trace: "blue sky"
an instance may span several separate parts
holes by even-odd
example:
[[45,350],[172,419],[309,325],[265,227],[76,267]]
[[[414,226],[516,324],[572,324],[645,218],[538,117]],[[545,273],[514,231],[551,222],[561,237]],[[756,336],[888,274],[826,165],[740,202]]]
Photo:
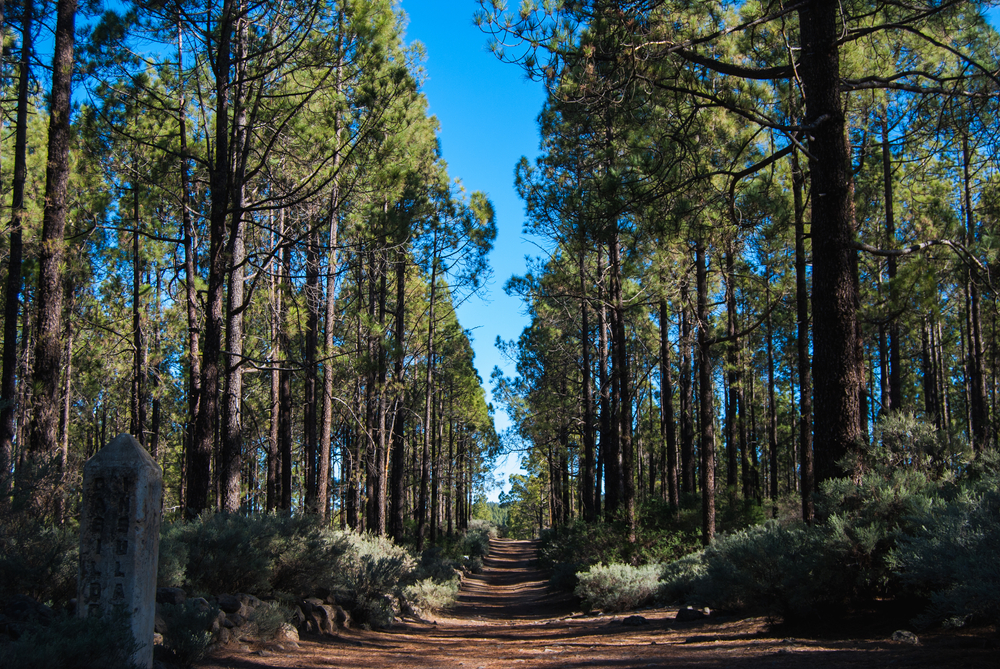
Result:
[[[468,192],[479,190],[487,194],[495,206],[498,234],[491,261],[495,276],[479,298],[468,299],[457,311],[464,328],[472,328],[475,363],[490,396],[489,377],[497,364],[513,375],[513,367],[503,360],[494,344],[497,337],[515,339],[527,323],[520,300],[504,295],[503,284],[511,275],[525,273],[524,255],[540,255],[540,249],[521,233],[525,209],[514,188],[514,167],[523,155],[533,160],[538,153],[539,138],[536,119],[546,97],[541,83],[527,81],[519,67],[501,62],[487,50],[488,37],[473,24],[473,15],[479,4],[474,0],[402,0],[399,4],[409,17],[406,42],[420,41],[426,49],[426,80],[423,89],[429,103],[430,113],[438,117],[443,155],[448,164],[450,177],[460,179]],[[495,474],[506,483],[508,474],[519,470],[517,455],[500,462]],[[498,431],[509,427],[510,420],[498,406],[496,421]],[[489,497],[496,499],[499,491],[495,489]]]

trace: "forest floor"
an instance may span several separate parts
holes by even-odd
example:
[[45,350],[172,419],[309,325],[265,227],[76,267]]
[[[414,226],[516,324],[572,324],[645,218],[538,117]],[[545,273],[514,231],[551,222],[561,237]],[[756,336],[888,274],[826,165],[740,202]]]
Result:
[[[919,645],[891,641],[895,621],[891,617],[872,615],[826,627],[795,628],[773,624],[763,618],[711,617],[689,623],[675,620],[677,609],[647,609],[617,616],[580,614],[579,605],[571,596],[549,593],[545,574],[534,565],[534,542],[494,540],[482,573],[465,578],[457,606],[430,621],[407,620],[386,631],[342,630],[337,637],[304,636],[296,649],[252,648],[223,648],[198,666],[203,669],[327,668],[352,669],[454,668],[473,669],[517,669],[603,667],[622,669],[643,667],[752,669],[793,667],[861,669],[927,667],[1000,668],[1000,640],[993,628],[921,635]],[[645,619],[625,622],[631,614]]]

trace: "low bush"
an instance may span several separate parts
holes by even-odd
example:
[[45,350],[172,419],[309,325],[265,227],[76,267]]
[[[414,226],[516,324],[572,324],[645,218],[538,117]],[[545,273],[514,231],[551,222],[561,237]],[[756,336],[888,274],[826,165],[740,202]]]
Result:
[[595,564],[588,571],[577,573],[578,583],[574,592],[583,601],[585,606],[608,612],[615,612],[633,609],[652,602],[658,590],[661,566],[653,564],[637,567],[621,564]]
[[[697,532],[678,529],[671,519],[656,521],[668,527],[659,527],[648,516],[635,532],[635,541],[630,541],[627,527],[621,523],[588,523],[577,521],[542,531],[539,543],[539,561],[541,566],[551,571],[550,586],[559,590],[573,591],[578,582],[577,574],[598,563],[643,564],[660,564],[672,561],[697,549]],[[650,514],[651,506],[647,506],[646,514]]]
[[232,513],[207,513],[190,522],[178,522],[164,526],[161,535],[158,586],[185,587],[199,594],[246,592],[261,594],[281,592],[299,595],[319,587],[333,588],[339,559],[348,551],[349,535],[318,526],[313,518],[268,514],[244,515]]
[[786,527],[772,521],[764,525],[720,536],[705,550],[663,571],[663,584],[660,591],[661,598],[717,609],[785,617],[814,615],[820,607],[840,606],[853,576],[842,567],[847,551],[821,532],[804,526]]
[[0,522],[0,602],[16,594],[24,594],[40,602],[65,603],[76,596],[76,582],[79,558],[79,536],[77,528],[45,526],[35,520],[28,520],[20,514],[15,518],[8,518]]
[[164,622],[163,645],[177,663],[184,667],[189,667],[204,657],[214,640],[214,635],[211,629],[213,621],[218,618],[219,609],[205,604],[203,600],[192,599],[180,604],[162,604],[158,606],[158,611]]
[[283,624],[289,622],[292,618],[292,610],[276,602],[263,602],[255,608],[249,619],[256,627],[256,636],[260,639],[265,641],[273,639],[280,630]]
[[62,669],[139,669],[131,659],[139,647],[132,633],[127,612],[118,611],[99,617],[79,618],[65,614],[58,617],[47,627],[38,627],[23,634],[18,640],[5,644],[0,644],[0,666],[22,669],[51,669],[55,667]]
[[393,543],[390,539],[369,535],[347,534],[347,549],[338,562],[338,570],[335,576],[337,589],[351,601],[352,616],[358,624],[376,628],[385,628],[392,624],[395,614],[393,603],[401,588],[411,577],[417,564],[405,549]]
[[897,548],[891,554],[891,562],[902,582],[916,594],[926,597],[929,601],[929,608],[914,620],[920,626],[939,624],[956,628],[974,619],[989,623],[1000,623],[1000,571],[996,566],[996,557],[1000,552],[1000,495],[997,491],[997,482],[991,482],[989,489],[969,490],[955,499],[935,506],[922,516],[920,525],[899,539]]
[[456,602],[460,586],[460,580],[457,576],[443,582],[438,582],[431,578],[424,579],[404,588],[404,596],[411,605],[422,611],[437,611],[452,607]]

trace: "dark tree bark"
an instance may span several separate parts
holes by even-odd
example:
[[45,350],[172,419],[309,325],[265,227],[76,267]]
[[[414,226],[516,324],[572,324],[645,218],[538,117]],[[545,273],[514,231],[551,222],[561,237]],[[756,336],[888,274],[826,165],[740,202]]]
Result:
[[34,412],[31,424],[29,444],[29,475],[33,474],[36,458],[54,455],[59,447],[60,390],[62,347],[63,268],[65,253],[64,235],[68,205],[67,191],[70,174],[69,150],[71,139],[71,81],[73,65],[76,0],[59,0],[56,4],[56,21],[49,119],[45,198],[38,264],[37,313],[36,339],[32,383],[34,395]]
[[[600,394],[600,419],[599,423],[600,439],[597,472],[595,479],[595,513],[600,514],[603,509],[605,520],[610,520],[608,513],[608,501],[606,492],[603,506],[601,502],[601,494],[602,482],[607,475],[606,461],[612,438],[611,393],[611,384],[608,374],[608,342],[607,309],[605,298],[604,277],[603,246],[597,252],[598,302],[600,306],[598,312],[598,359]],[[604,485],[605,492],[608,486]]]
[[580,337],[583,396],[583,412],[582,429],[583,457],[581,465],[581,501],[584,520],[588,522],[594,522],[596,518],[594,481],[595,475],[595,443],[593,427],[593,415],[594,411],[590,349],[589,307],[587,298],[586,263],[586,245],[581,232],[581,241],[579,267],[579,280],[581,300],[581,333]]
[[710,334],[708,330],[708,298],[706,253],[703,241],[699,239],[696,243],[696,275],[698,334],[699,403],[701,440],[702,541],[707,547],[712,541],[715,534],[716,515],[715,500],[715,456],[714,407]]
[[729,340],[726,345],[728,393],[728,400],[726,404],[726,441],[727,473],[726,484],[731,496],[735,499],[737,495],[739,478],[739,451],[737,438],[741,407],[738,398],[738,390],[740,386],[740,370],[737,358],[741,343],[736,336],[738,330],[735,277],[734,244],[730,240],[726,255],[726,295],[727,317],[727,336]]
[[810,375],[808,294],[806,272],[805,233],[805,206],[803,200],[803,189],[805,178],[799,165],[797,152],[792,152],[792,163],[793,194],[795,227],[795,261],[796,283],[798,370],[800,394],[799,408],[800,444],[800,483],[803,521],[810,523],[814,520],[815,513],[813,494],[815,489],[812,436],[812,389]]
[[680,282],[681,322],[680,345],[681,355],[679,389],[680,393],[680,433],[681,491],[687,493],[693,493],[695,488],[694,434],[691,356],[692,345],[691,336],[691,326],[689,321],[687,276],[685,275]]
[[[970,435],[975,452],[981,452],[990,445],[991,437],[991,430],[986,382],[981,312],[981,302],[980,289],[970,269],[967,274],[968,296],[968,348],[969,354],[968,375],[970,416],[972,428]],[[971,154],[967,134],[962,133],[964,204],[966,223],[966,243],[968,247],[976,242],[978,236],[976,226],[971,191],[970,158]]]
[[132,183],[134,221],[132,271],[133,276],[132,305],[133,345],[133,369],[130,432],[141,445],[145,446],[147,390],[146,383],[148,374],[147,365],[145,334],[142,321],[141,282],[141,265],[142,265],[139,230],[140,223],[138,183]]
[[806,116],[812,201],[813,285],[813,376],[816,408],[814,428],[815,474],[818,482],[844,474],[837,463],[861,442],[863,370],[859,354],[857,323],[857,256],[854,247],[854,216],[845,117],[840,92],[838,41],[841,27],[836,0],[809,0],[798,9],[802,46],[802,78],[806,101]]
[[659,304],[660,358],[660,391],[661,395],[660,406],[661,422],[660,420],[661,437],[665,450],[665,478],[663,485],[667,490],[666,500],[673,507],[679,506],[679,485],[676,434],[673,403],[673,395],[669,351],[669,322],[666,299],[661,297]]
[[[404,529],[405,435],[405,413],[402,409],[405,403],[405,388],[399,387],[396,392],[395,409],[393,413],[391,455],[389,530],[392,537],[398,539],[402,537]],[[405,291],[407,256],[403,248],[397,248],[395,266],[396,272],[396,301],[394,319],[395,354],[393,376],[398,382],[403,379],[405,348],[404,344],[405,332]]]
[[14,160],[11,202],[11,224],[4,312],[4,337],[2,365],[3,369],[0,381],[0,511],[5,507],[10,487],[9,473],[13,464],[13,447],[16,428],[18,347],[18,321],[21,303],[23,246],[22,221],[25,214],[24,195],[26,175],[27,129],[29,99],[28,95],[34,16],[34,0],[23,0],[21,40],[21,50],[18,68],[17,105],[15,125]]
[[[889,364],[888,385],[888,405],[884,407],[886,412],[896,411],[902,408],[901,358],[900,345],[900,322],[894,312],[896,308],[896,293],[895,282],[897,274],[897,257],[890,255],[887,259],[887,265],[889,284],[889,303],[891,316],[887,326],[889,352],[888,359]],[[887,119],[883,118],[881,124],[881,135],[885,217],[887,248],[896,248],[896,230],[895,225],[889,132]]]
[[319,400],[317,392],[318,378],[318,335],[320,319],[320,306],[322,299],[319,283],[319,275],[320,271],[318,229],[317,225],[311,225],[307,233],[305,295],[307,315],[306,319],[304,361],[303,434],[305,480],[305,508],[307,513],[319,514],[318,451],[317,429],[318,407]]
[[202,394],[192,447],[189,451],[187,475],[186,516],[192,519],[209,507],[209,494],[211,487],[211,465],[215,442],[215,433],[219,420],[219,370],[224,317],[224,289],[227,269],[226,246],[227,219],[231,202],[231,166],[229,117],[230,109],[230,94],[231,38],[236,19],[233,0],[224,0],[216,31],[218,43],[213,55],[214,89],[216,99],[215,150],[209,176],[210,204],[209,223],[209,259],[205,323],[205,333],[202,363]]

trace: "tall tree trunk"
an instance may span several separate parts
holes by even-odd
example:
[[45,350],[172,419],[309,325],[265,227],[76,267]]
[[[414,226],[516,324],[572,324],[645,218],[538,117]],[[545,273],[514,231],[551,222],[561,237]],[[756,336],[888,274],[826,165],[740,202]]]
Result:
[[[183,89],[180,89],[178,104],[178,118],[180,149],[180,163],[182,235],[184,247],[185,296],[188,329],[188,420],[186,428],[187,454],[194,441],[201,396],[200,317],[198,311],[197,276],[196,277],[197,255],[194,243],[196,233],[191,213],[190,192],[190,177],[186,125],[186,99]],[[183,33],[180,4],[177,8],[177,47],[178,71],[183,70]]]
[[[766,346],[768,385],[767,392],[768,404],[767,417],[768,423],[767,427],[770,471],[770,485],[769,496],[772,502],[775,515],[777,514],[778,486],[779,478],[778,463],[777,422],[777,411],[775,393],[774,347],[773,338],[773,325],[771,313],[768,313],[766,320]],[[771,269],[768,265],[765,269],[766,277],[765,287],[766,301],[770,305]]]
[[595,475],[595,445],[593,419],[594,410],[590,348],[589,306],[587,297],[586,264],[587,247],[581,231],[581,239],[579,265],[579,274],[581,325],[580,343],[581,349],[581,366],[583,393],[583,423],[582,427],[583,459],[581,466],[581,491],[583,516],[585,521],[593,523],[596,519],[594,479]]
[[737,437],[740,406],[737,396],[740,385],[740,370],[737,359],[740,343],[736,336],[738,330],[735,277],[734,243],[731,239],[725,255],[726,270],[727,336],[729,340],[726,345],[728,392],[728,400],[726,404],[726,439],[727,473],[726,484],[733,499],[737,498],[739,477],[739,453]]
[[37,318],[34,364],[32,379],[34,398],[34,412],[29,442],[29,476],[33,476],[38,459],[55,455],[58,451],[62,341],[63,268],[65,253],[64,233],[68,206],[68,185],[70,174],[69,152],[71,137],[71,80],[73,65],[76,0],[59,0],[56,4],[56,22],[51,89],[45,197],[38,267]]
[[680,396],[680,431],[681,491],[687,493],[695,492],[694,431],[691,356],[692,344],[688,305],[688,279],[686,274],[680,281],[681,324],[680,341],[681,357],[679,386]]
[[[133,369],[130,432],[141,445],[146,446],[146,388],[147,368],[145,335],[142,322],[141,283],[141,258],[139,228],[140,224],[138,183],[133,182],[132,187],[134,223],[132,268],[133,278],[132,304],[133,346]],[[138,175],[138,165],[134,167]]]
[[[321,524],[326,521],[329,507],[329,492],[330,468],[333,428],[333,394],[334,384],[333,359],[335,348],[336,296],[336,283],[338,255],[338,238],[341,203],[341,178],[340,171],[342,163],[341,147],[343,131],[341,113],[335,112],[333,116],[333,146],[332,165],[333,175],[329,204],[329,246],[326,279],[323,352],[325,356],[321,420],[319,442],[319,456],[317,494],[319,499],[318,510]],[[337,19],[336,59],[333,89],[337,95],[341,95],[342,87],[344,11],[338,8]]]
[[17,408],[18,324],[21,303],[23,243],[22,239],[23,219],[25,214],[24,195],[26,175],[27,130],[29,97],[28,92],[32,47],[34,0],[23,0],[21,42],[21,52],[18,65],[17,104],[15,126],[14,159],[11,204],[11,223],[4,311],[4,338],[2,358],[2,378],[0,382],[0,513],[6,508],[11,482],[9,476],[13,463]]
[[307,513],[319,515],[318,465],[317,419],[318,415],[318,334],[320,318],[319,310],[322,297],[319,285],[320,262],[319,257],[318,225],[311,225],[306,236],[306,278],[304,287],[307,313],[305,335],[305,365],[303,408],[303,440],[305,480],[305,508]]
[[437,238],[438,232],[436,227],[433,231],[430,288],[428,315],[427,348],[427,360],[425,372],[425,412],[424,416],[420,482],[418,509],[417,550],[422,551],[425,542],[428,505],[428,489],[430,482],[430,444],[432,433],[431,427],[433,395],[434,369],[435,305],[438,264],[437,255]]
[[696,275],[698,334],[699,405],[701,436],[702,543],[707,546],[712,542],[715,534],[716,511],[715,506],[715,461],[714,402],[712,364],[710,353],[711,344],[708,328],[708,298],[706,253],[703,240],[699,239],[696,243]]
[[[889,365],[888,394],[889,401],[886,412],[896,411],[902,408],[901,358],[900,345],[900,325],[896,310],[896,293],[895,282],[897,274],[897,260],[895,256],[889,256],[887,260],[889,287],[889,308],[890,318],[888,324]],[[887,118],[883,117],[881,124],[881,139],[887,248],[896,248],[896,230],[895,226],[890,144]]]
[[861,442],[863,369],[859,355],[856,309],[858,300],[856,292],[857,254],[854,248],[854,216],[846,122],[840,91],[838,40],[841,34],[837,0],[810,0],[799,7],[799,25],[803,44],[801,69],[806,101],[805,124],[808,128],[812,203],[813,279],[813,364],[816,413],[814,421],[815,475],[819,482],[843,474],[838,462]]
[[619,393],[618,404],[620,463],[620,485],[621,503],[624,508],[625,519],[630,529],[630,540],[634,540],[636,513],[635,456],[632,431],[632,397],[626,326],[626,314],[622,287],[623,275],[620,238],[616,230],[611,246],[612,293],[615,333],[615,350]]
[[[606,492],[603,507],[601,503],[601,482],[607,475],[607,455],[612,446],[611,383],[608,374],[608,339],[607,308],[605,296],[604,279],[603,248],[599,248],[597,253],[598,301],[600,307],[598,313],[598,356],[600,395],[600,450],[598,458],[598,469],[595,479],[595,513],[600,513],[600,506],[603,510],[605,520],[609,520],[607,492]],[[611,486],[605,485],[605,491]]]
[[224,290],[228,265],[226,255],[227,220],[231,203],[231,164],[229,115],[230,111],[230,92],[231,40],[235,19],[234,0],[223,0],[222,12],[215,30],[218,42],[214,55],[215,95],[216,101],[214,154],[209,176],[209,186],[211,202],[209,217],[209,269],[202,368],[202,394],[192,447],[189,451],[186,514],[190,519],[208,508],[211,483],[211,465],[219,416],[219,369],[223,327]]
[[405,386],[402,382],[405,362],[405,291],[407,255],[401,244],[396,250],[396,301],[394,319],[394,349],[395,355],[393,371],[393,377],[398,385],[392,422],[391,466],[390,479],[390,536],[399,540],[403,535],[404,530],[405,426]]
[[679,485],[676,431],[673,403],[673,390],[671,376],[669,348],[669,322],[666,298],[661,296],[659,303],[660,363],[660,410],[661,418],[660,425],[662,442],[665,448],[665,477],[664,486],[667,490],[667,501],[673,507],[679,506]]
[[[989,446],[991,439],[991,429],[987,394],[981,312],[981,299],[979,286],[970,269],[967,274],[969,302],[969,369],[970,409],[972,428],[971,438],[976,452],[981,452]],[[970,166],[971,154],[967,134],[962,133],[964,204],[966,223],[966,246],[971,248],[976,242],[978,237],[972,200]]]
[[805,241],[805,206],[803,200],[804,175],[799,164],[797,151],[792,152],[792,172],[795,227],[795,261],[796,285],[798,374],[799,380],[800,467],[802,510],[803,521],[810,523],[814,520],[815,513],[813,495],[815,488],[813,455],[812,404],[812,389],[810,375],[808,291],[807,287]]
[[[378,375],[377,396],[377,424],[378,436],[375,455],[376,466],[374,522],[372,529],[378,536],[385,536],[387,529],[387,489],[388,450],[387,419],[388,404],[387,387],[387,353],[384,339],[381,335],[376,339]],[[387,263],[385,257],[386,249],[379,250],[377,262],[379,278],[378,313],[379,332],[385,332],[387,287]]]
[[285,224],[285,213],[282,209],[279,215],[279,235],[283,243],[281,278],[278,289],[280,295],[279,322],[277,348],[281,356],[278,360],[281,366],[278,382],[278,440],[280,483],[278,487],[279,508],[290,512],[292,505],[292,410],[291,373],[288,362],[290,347],[287,324],[289,319],[289,302],[291,291],[292,247],[286,244],[289,236]]

